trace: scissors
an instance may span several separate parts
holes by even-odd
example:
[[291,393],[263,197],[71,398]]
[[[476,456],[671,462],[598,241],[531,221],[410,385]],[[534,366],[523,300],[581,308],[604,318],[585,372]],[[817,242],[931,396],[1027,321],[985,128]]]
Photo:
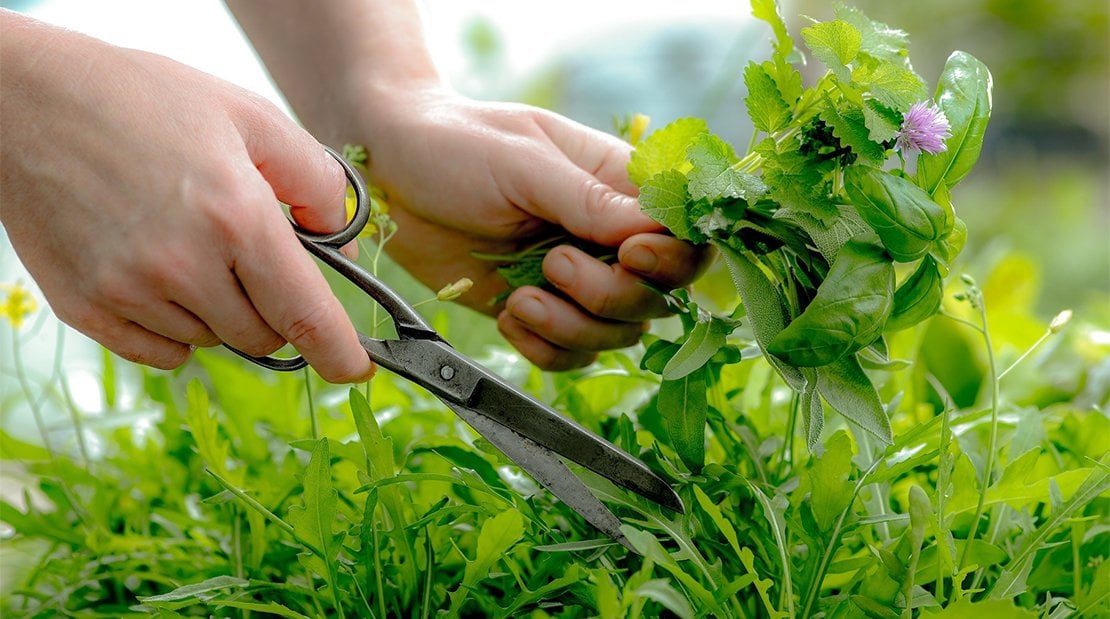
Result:
[[[324,147],[340,163],[357,199],[354,216],[344,229],[328,234],[316,234],[291,222],[297,236],[306,249],[369,295],[390,315],[396,327],[397,339],[374,339],[359,333],[359,341],[375,363],[427,389],[521,468],[600,531],[635,552],[621,531],[619,520],[560,459],[566,458],[653,502],[682,514],[684,506],[672,488],[640,461],[551,408],[453,348],[410,305],[389,287],[338,250],[357,237],[369,219],[370,211],[367,189],[359,173],[335,150]],[[256,364],[275,371],[293,371],[307,366],[303,357],[279,358],[271,356],[254,357],[229,346],[234,352]]]

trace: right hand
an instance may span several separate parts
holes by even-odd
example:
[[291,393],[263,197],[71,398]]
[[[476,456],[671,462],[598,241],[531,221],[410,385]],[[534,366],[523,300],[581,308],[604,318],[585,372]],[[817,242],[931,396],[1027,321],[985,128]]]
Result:
[[318,142],[269,102],[244,90],[160,56],[114,47],[89,37],[49,27],[14,13],[0,10],[4,34],[0,46],[4,75],[0,130],[0,217],[16,252],[60,319],[127,359],[168,370],[185,362],[193,347],[225,343],[255,356],[272,353],[289,341],[324,378],[334,383],[367,380],[374,369],[349,319],[284,216],[278,201],[291,205],[292,217],[308,230],[333,232],[344,224],[345,179],[341,169]]

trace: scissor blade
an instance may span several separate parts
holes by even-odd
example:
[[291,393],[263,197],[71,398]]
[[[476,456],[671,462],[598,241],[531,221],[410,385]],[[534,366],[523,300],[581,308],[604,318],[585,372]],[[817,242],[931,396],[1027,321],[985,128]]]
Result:
[[520,389],[515,387],[438,339],[376,340],[362,336],[362,345],[376,362],[430,390],[448,405],[460,405],[485,416],[544,447],[658,504],[680,513],[685,512],[681,500],[669,485],[640,461],[584,428],[573,420],[555,411]]
[[593,526],[630,550],[636,552],[620,530],[620,522],[553,452],[478,412],[461,405],[445,402],[460,417],[532,477],[579,514]]
[[498,380],[483,379],[479,381],[469,403],[470,407],[491,417],[541,445],[658,504],[680,513],[685,512],[681,500],[671,487],[641,462],[613,445],[522,392]]

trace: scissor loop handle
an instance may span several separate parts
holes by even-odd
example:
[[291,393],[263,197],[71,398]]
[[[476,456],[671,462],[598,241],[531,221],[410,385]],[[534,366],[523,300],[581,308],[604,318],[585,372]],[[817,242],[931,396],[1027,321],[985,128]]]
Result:
[[[304,245],[309,246],[313,245],[339,249],[355,239],[368,222],[370,214],[370,205],[366,185],[361,177],[344,157],[333,149],[325,145],[326,152],[338,161],[344,172],[347,182],[354,191],[356,199],[356,206],[354,216],[341,230],[331,233],[315,233],[303,228],[290,218],[294,231]],[[271,370],[288,372],[301,369],[309,365],[300,354],[289,358],[269,356],[256,357],[225,344],[226,347],[242,357],[260,366]]]
[[291,223],[298,237],[304,242],[313,243],[339,249],[357,238],[368,222],[370,215],[370,203],[367,188],[362,178],[349,162],[340,153],[325,145],[326,152],[334,158],[342,167],[348,183],[355,193],[356,205],[353,217],[342,229],[331,233],[316,233],[303,228],[290,218]]

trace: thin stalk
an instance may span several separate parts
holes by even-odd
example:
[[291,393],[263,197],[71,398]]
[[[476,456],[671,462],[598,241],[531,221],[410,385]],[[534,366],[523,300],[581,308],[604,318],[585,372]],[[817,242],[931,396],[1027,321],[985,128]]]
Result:
[[429,619],[431,616],[430,612],[433,578],[433,569],[434,551],[431,540],[431,532],[428,526],[425,526],[425,542],[426,564],[421,610],[421,619]]
[[[998,408],[1000,393],[997,366],[990,335],[987,315],[980,295],[976,289],[976,307],[979,312],[982,326],[980,330],[983,336],[988,360],[989,375],[991,380],[990,430],[987,449],[987,453],[983,479],[971,528],[959,561],[959,568],[963,569],[970,549],[984,511],[987,491],[992,482],[993,470],[995,465],[998,429]],[[981,569],[976,572],[973,582],[978,583],[984,573]]]
[[[936,514],[938,526],[938,532],[947,530],[945,514],[946,499],[950,473],[950,464],[948,455],[951,438],[950,424],[951,412],[954,406],[947,391],[935,376],[928,374],[927,379],[936,391],[943,399],[945,403],[943,414],[941,433],[939,443],[939,458],[937,479],[936,506]],[[937,539],[938,548],[937,575],[935,596],[938,602],[944,605],[944,571],[943,562],[939,560],[939,548],[943,540]]]
[[793,464],[794,436],[796,433],[796,421],[799,413],[800,403],[800,398],[797,393],[793,393],[791,403],[791,412],[786,431],[786,439],[783,446],[782,454],[779,459],[778,467],[776,478],[779,480],[783,479],[787,473],[786,467]]
[[846,507],[841,513],[831,533],[827,544],[810,585],[810,589],[806,596],[803,611],[799,617],[809,617],[814,616],[812,612],[820,596],[820,590],[825,576],[836,550],[843,524],[862,488],[865,480],[869,477],[883,460],[878,457],[856,482],[851,499]]
[[312,438],[315,442],[319,440],[319,431],[311,382],[311,374],[309,368],[306,366],[303,371],[304,373],[304,382],[305,386],[309,412]]

